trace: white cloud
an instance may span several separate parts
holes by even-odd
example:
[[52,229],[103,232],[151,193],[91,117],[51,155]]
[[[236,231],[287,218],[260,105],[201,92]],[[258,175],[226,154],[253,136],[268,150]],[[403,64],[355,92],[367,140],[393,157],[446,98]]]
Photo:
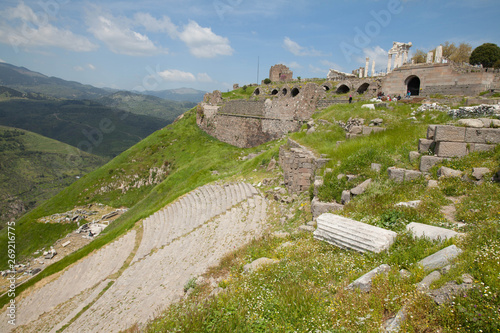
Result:
[[213,79],[206,73],[198,73],[197,76],[197,80],[200,82],[204,83],[208,83],[213,82]]
[[284,48],[293,54],[297,56],[322,56],[326,55],[324,54],[320,51],[318,51],[311,47],[309,48],[303,47],[301,46],[296,42],[292,40],[288,37],[285,37],[284,40],[284,45],[283,43]]
[[336,63],[326,60],[321,60],[320,63],[325,66],[327,66],[332,69],[340,70],[341,71],[343,70],[342,66],[341,66]]
[[76,71],[84,71],[84,68],[81,66],[76,66],[72,68]]
[[157,19],[152,16],[148,13],[144,13],[140,12],[135,14],[134,17],[136,23],[141,25],[145,27],[147,31],[158,32],[165,32],[172,38],[177,38],[178,34],[177,26],[171,21],[169,17],[163,15],[162,19]]
[[370,58],[369,66],[369,70],[371,74],[372,62],[375,59],[375,67],[376,71],[381,71],[386,70],[387,66],[388,56],[388,52],[379,46],[376,46],[372,48],[367,48],[363,49],[364,57],[357,57],[356,60],[364,68],[366,61],[366,57]]
[[89,63],[88,65],[87,63],[87,67],[92,70],[95,70],[97,68],[95,66]]
[[129,28],[127,24],[127,20],[121,20],[110,15],[105,15],[101,14],[94,16],[89,13],[88,17],[89,31],[98,39],[105,43],[112,52],[119,54],[123,54],[133,56],[147,56],[165,52],[166,54],[166,50],[156,46],[148,37]]
[[16,7],[8,8],[0,12],[0,42],[10,44],[15,48],[20,47],[28,48],[49,46],[62,48],[67,50],[79,52],[85,52],[94,50],[99,47],[83,36],[75,34],[69,30],[65,29],[61,29],[49,23],[49,17],[44,13],[36,13],[28,6],[22,2]]
[[309,70],[314,73],[319,74],[323,74],[323,76],[326,76],[329,71],[322,68],[317,67],[310,64],[309,66]]
[[232,48],[229,44],[229,40],[212,32],[211,28],[205,28],[200,26],[197,22],[190,20],[188,24],[184,26],[184,30],[179,34],[179,38],[187,45],[192,55],[199,58],[211,58],[220,55],[232,55],[234,50]]
[[165,70],[157,74],[165,81],[186,82],[192,82],[196,81],[196,77],[191,73],[190,72],[186,72],[174,69],[170,70]]
[[294,61],[295,62],[286,63],[285,65],[290,68],[297,69],[299,69],[303,67],[298,63]]

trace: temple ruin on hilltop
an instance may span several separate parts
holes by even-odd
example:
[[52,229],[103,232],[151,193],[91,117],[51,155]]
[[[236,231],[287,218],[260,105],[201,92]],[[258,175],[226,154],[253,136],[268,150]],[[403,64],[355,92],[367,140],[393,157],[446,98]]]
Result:
[[338,103],[347,103],[349,95],[366,98],[374,97],[381,92],[390,96],[405,96],[409,90],[412,96],[451,95],[473,96],[487,90],[500,90],[500,71],[466,64],[456,64],[442,57],[442,46],[436,47],[436,55],[429,51],[426,63],[414,64],[408,56],[412,43],[394,42],[392,47],[388,52],[387,72],[375,73],[375,62],[371,61],[371,76],[370,72],[370,59],[366,58],[365,66],[355,70],[350,74],[333,69],[330,70],[325,81],[316,78],[315,83],[293,79],[293,73],[287,66],[280,64],[272,66],[269,73],[270,84],[264,84],[256,87],[251,97],[247,100],[239,100],[223,99],[220,91],[206,94],[204,100],[197,108],[197,124],[205,132],[221,141],[243,148],[253,147],[283,137],[289,132],[298,131],[304,123],[308,121],[316,110]]

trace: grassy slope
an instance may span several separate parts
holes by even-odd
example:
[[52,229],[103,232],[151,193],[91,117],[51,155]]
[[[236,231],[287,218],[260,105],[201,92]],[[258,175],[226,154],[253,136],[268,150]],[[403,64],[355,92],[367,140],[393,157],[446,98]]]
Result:
[[[485,310],[497,306],[500,287],[498,280],[500,244],[498,240],[500,203],[498,184],[485,183],[480,187],[443,180],[440,187],[429,191],[422,180],[397,185],[387,179],[386,171],[377,176],[369,169],[372,162],[411,168],[417,168],[407,160],[407,151],[416,149],[417,138],[425,137],[426,124],[449,121],[442,113],[427,112],[417,125],[408,120],[410,110],[408,106],[400,106],[382,113],[367,111],[354,104],[333,106],[317,114],[314,118],[345,120],[350,116],[382,117],[389,128],[386,132],[351,140],[337,147],[336,141],[345,139],[335,125],[322,125],[315,134],[296,133],[292,135],[296,140],[333,159],[329,166],[335,176],[340,172],[358,174],[363,178],[372,177],[375,181],[367,193],[352,200],[342,214],[371,223],[398,230],[412,220],[442,225],[444,219],[437,209],[448,202],[444,195],[466,195],[458,209],[458,217],[469,223],[470,234],[461,246],[465,250],[458,264],[440,283],[466,272],[470,273],[493,292],[490,300],[471,294],[476,303],[461,303],[472,315],[466,318],[460,314],[457,306],[437,307],[415,291],[413,285],[425,275],[415,264],[418,260],[449,244],[414,239],[403,233],[388,252],[376,255],[364,255],[342,250],[313,240],[310,234],[297,234],[284,239],[265,237],[230,255],[209,273],[225,279],[218,284],[227,291],[218,297],[205,300],[210,290],[206,285],[199,285],[186,301],[173,306],[149,326],[150,331],[184,331],[195,332],[321,330],[370,331],[377,332],[382,321],[409,302],[415,318],[408,321],[408,331],[425,331],[425,324],[451,332],[459,326],[484,325],[471,305],[478,304]],[[18,234],[24,238],[28,237],[27,228],[47,233],[44,242],[34,237],[34,245],[25,245],[19,250],[25,255],[56,238],[53,230],[46,230],[32,221],[37,217],[71,208],[76,204],[100,201],[116,206],[125,205],[132,208],[106,230],[105,234],[85,248],[47,269],[33,280],[31,284],[73,262],[133,227],[135,222],[157,210],[180,195],[217,178],[226,180],[236,177],[260,179],[269,176],[260,166],[276,155],[281,142],[270,143],[266,153],[245,163],[237,159],[241,154],[262,149],[239,149],[217,141],[197,129],[193,109],[181,121],[154,133],[101,168],[85,177],[23,218],[18,224]],[[99,194],[99,189],[119,180],[126,180],[128,175],[146,176],[151,167],[165,165],[166,160],[171,172],[161,184],[148,186],[122,194],[118,189]],[[394,267],[391,273],[375,280],[372,293],[366,294],[346,292],[343,287],[349,282],[381,263],[389,263]],[[498,167],[500,160],[500,148],[491,153],[475,154],[449,164],[467,172],[474,166]],[[244,264],[263,256],[281,259],[281,263],[250,275],[242,274]],[[278,228],[291,229],[310,220],[310,213],[293,203],[290,208],[296,215]],[[423,209],[393,209],[397,201],[423,199]],[[327,198],[338,190],[332,178],[325,177],[326,185],[319,191]],[[402,279],[397,272],[401,268],[406,268],[414,274],[409,280]],[[486,258],[485,262],[475,262],[478,255]],[[290,247],[278,248],[286,242],[293,242]],[[220,176],[212,175],[213,170],[219,171]],[[436,178],[435,169],[431,177]]]
[[121,110],[103,106],[95,102],[70,100],[40,100],[11,99],[0,102],[0,124],[29,130],[71,145],[93,154],[110,157],[114,157],[168,123],[167,121],[147,116],[137,115]]
[[[116,207],[125,206],[131,208],[103,232],[102,236],[85,248],[53,265],[45,270],[28,284],[21,286],[21,290],[44,277],[49,275],[102,246],[134,226],[135,222],[149,215],[181,195],[202,185],[215,180],[234,176],[243,177],[249,174],[265,160],[269,160],[273,155],[277,156],[278,142],[270,143],[259,148],[249,149],[240,149],[218,141],[199,130],[195,123],[196,116],[194,109],[186,113],[183,119],[152,134],[102,167],[87,175],[21,218],[16,224],[17,258],[21,260],[42,247],[51,244],[71,230],[76,229],[76,224],[57,225],[36,223],[36,219],[54,213],[67,211],[75,206],[95,202],[101,202]],[[169,166],[169,175],[158,185],[149,185],[123,193],[116,188],[104,193],[100,191],[107,186],[133,177],[148,179],[152,167],[161,167],[166,161]],[[256,151],[258,149],[267,149],[267,152],[254,159],[244,162],[238,158],[243,154]],[[6,253],[0,253],[0,263],[4,269],[7,263]],[[7,240],[5,229],[0,234],[0,243],[6,244]],[[212,174],[216,169],[220,175]]]
[[[77,149],[61,142],[30,132],[8,127],[0,126],[0,199],[0,228],[9,219],[15,219],[20,216],[8,214],[12,204],[17,203],[29,210],[43,201],[51,197],[67,186],[75,181],[77,176],[79,177],[95,169],[106,162],[104,158],[77,151]],[[71,159],[75,154],[81,157],[78,161]]]
[[[425,137],[427,124],[446,122],[450,120],[446,115],[436,112],[428,112],[419,117],[419,123],[413,123],[408,119],[411,110],[409,106],[398,106],[393,112],[366,111],[357,104],[334,106],[314,116],[331,122],[357,116],[367,119],[382,117],[388,128],[386,132],[347,141],[337,147],[336,140],[344,140],[344,132],[338,130],[336,125],[321,125],[314,134],[296,133],[291,135],[294,139],[333,159],[327,167],[333,169],[332,176],[325,176],[325,184],[319,194],[331,200],[334,192],[354,186],[336,182],[338,173],[359,174],[361,179],[371,178],[375,181],[366,193],[352,200],[340,214],[400,232],[394,245],[386,253],[362,255],[351,251],[341,250],[327,244],[313,240],[311,234],[295,234],[283,239],[269,237],[257,241],[229,255],[206,276],[219,277],[219,285],[226,291],[213,298],[207,297],[211,290],[206,283],[199,284],[186,300],[172,306],[149,325],[146,331],[199,332],[260,332],[319,331],[378,332],[382,323],[406,303],[411,311],[403,330],[413,332],[435,331],[454,332],[458,330],[475,331],[495,331],[499,329],[500,257],[500,185],[487,182],[479,186],[455,180],[441,180],[438,188],[429,190],[424,180],[397,184],[389,180],[386,171],[376,175],[370,168],[371,163],[381,163],[383,167],[394,166],[416,169],[417,165],[408,161],[408,151],[417,149],[417,138]],[[438,208],[449,203],[447,195],[465,195],[462,203],[457,206],[457,218],[468,223],[466,237],[455,241],[464,252],[450,272],[435,285],[439,286],[449,280],[460,279],[461,273],[470,273],[475,279],[475,288],[452,304],[437,307],[425,294],[415,292],[414,284],[426,276],[415,262],[450,244],[454,241],[438,242],[414,239],[403,231],[406,224],[412,221],[441,225],[448,225]],[[500,146],[493,152],[474,154],[445,164],[470,174],[472,167],[484,166],[496,171],[500,164]],[[371,293],[347,292],[344,286],[381,263],[390,264],[393,268],[389,274],[375,279]],[[281,259],[279,264],[269,266],[252,274],[243,274],[243,265],[261,257]],[[311,214],[292,203],[295,216],[278,228],[289,228],[307,222]],[[395,202],[422,199],[418,209],[394,208]],[[402,267],[414,273],[410,279],[403,279],[398,272]],[[436,167],[431,172],[431,177],[437,180]]]

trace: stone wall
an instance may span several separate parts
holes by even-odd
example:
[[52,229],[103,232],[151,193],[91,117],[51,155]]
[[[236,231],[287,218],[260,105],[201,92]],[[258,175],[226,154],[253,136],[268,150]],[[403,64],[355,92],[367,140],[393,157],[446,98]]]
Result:
[[206,95],[203,103],[198,104],[197,123],[199,127],[210,135],[224,142],[243,148],[255,147],[268,141],[278,139],[291,132],[299,130],[303,123],[310,119],[316,108],[318,101],[325,96],[324,88],[313,83],[308,83],[304,86],[283,86],[279,95],[272,95],[273,91],[268,89],[263,89],[250,100],[223,100],[217,91]]
[[284,81],[289,81],[293,80],[293,71],[292,71],[286,66],[282,64],[273,65],[270,69],[269,75],[269,79],[273,82]]
[[295,141],[289,138],[287,144],[281,146],[279,154],[279,164],[283,170],[284,180],[288,190],[291,193],[296,193],[308,191],[314,180],[316,170],[325,166],[329,159],[321,158],[316,157],[314,153],[305,147],[299,144]]
[[[474,122],[464,122],[465,127],[452,126],[448,125],[429,125],[427,133],[427,139],[419,139],[419,152],[423,153],[428,152],[433,152],[435,156],[423,155],[420,162],[420,170],[426,172],[434,165],[448,158],[465,156],[471,152],[493,150],[497,144],[500,144],[500,128],[490,128],[492,119],[468,119]],[[473,123],[475,127],[470,127]]]
[[495,73],[483,71],[473,72],[459,72],[452,64],[446,63],[444,64],[427,64],[407,65],[396,69],[385,77],[382,84],[382,91],[389,95],[395,95],[400,94],[404,96],[408,90],[407,85],[410,78],[417,76],[420,80],[420,96],[429,96],[434,94],[453,95],[464,95],[471,96],[492,88],[495,80]]

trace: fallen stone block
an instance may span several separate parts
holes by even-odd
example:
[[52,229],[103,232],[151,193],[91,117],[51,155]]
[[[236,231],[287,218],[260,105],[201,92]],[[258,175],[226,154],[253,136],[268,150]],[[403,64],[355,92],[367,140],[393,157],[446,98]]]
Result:
[[419,168],[421,172],[427,172],[435,165],[442,162],[444,159],[443,157],[429,156],[422,156],[420,162],[420,166]]
[[458,127],[445,125],[437,125],[435,129],[434,141],[438,142],[443,141],[462,142],[466,142],[466,128],[462,127]]
[[443,240],[457,236],[459,233],[449,229],[433,226],[414,222],[410,222],[406,227],[407,230],[411,232],[414,237],[426,237],[432,240],[436,240],[439,239]]
[[479,129],[475,128],[466,128],[465,137],[466,142],[474,143],[491,144],[496,144],[500,143],[500,130],[492,128],[483,128]]
[[479,128],[483,128],[484,126],[484,122],[479,119],[460,119],[459,121],[458,119],[458,124],[466,127]]
[[382,273],[386,273],[390,271],[390,266],[386,264],[383,264],[370,271],[357,279],[347,286],[347,289],[351,289],[351,290],[356,288],[362,290],[360,291],[369,292],[371,288],[373,278],[378,275]]
[[363,126],[352,126],[349,132],[352,135],[362,134],[363,130]]
[[255,260],[251,263],[247,264],[243,267],[244,272],[251,272],[257,270],[266,265],[278,262],[279,261],[275,259],[271,259],[263,257]]
[[375,171],[376,172],[380,172],[381,170],[381,166],[382,168],[381,164],[375,163],[371,163],[371,170]]
[[427,130],[427,134],[426,138],[429,140],[434,141],[435,131],[437,125],[429,125]]
[[365,108],[366,108],[370,110],[375,110],[375,105],[373,104],[365,104],[360,107]]
[[493,144],[486,144],[474,143],[470,143],[469,146],[470,147],[469,150],[471,152],[476,152],[493,151],[495,147],[495,145]]
[[427,187],[430,188],[436,188],[440,185],[438,185],[438,181],[436,180],[432,180],[432,179],[428,181],[428,183]]
[[299,232],[300,231],[307,232],[314,232],[316,228],[314,226],[306,225],[302,225],[298,227]]
[[364,135],[368,135],[372,133],[373,132],[373,128],[372,127],[364,126],[363,125],[362,134]]
[[322,240],[339,247],[364,252],[368,251],[378,253],[389,248],[397,235],[395,232],[367,224],[334,214],[326,213],[321,215],[317,219],[317,228],[314,234],[314,239]]
[[409,161],[412,163],[420,158],[420,156],[421,156],[419,152],[415,151],[410,151],[409,154]]
[[434,151],[435,142],[433,140],[427,139],[419,139],[418,147],[418,151],[421,153],[425,153],[429,151]]
[[482,180],[486,174],[490,173],[491,172],[490,169],[484,167],[481,167],[477,168],[473,168],[472,176],[477,180]]
[[64,242],[62,245],[62,247],[65,247],[71,243],[71,241],[66,241],[68,242]]
[[437,172],[438,177],[446,178],[461,177],[463,173],[462,171],[456,170],[446,167],[443,166],[439,168]]
[[438,269],[446,266],[462,252],[459,248],[454,245],[451,245],[425,258],[418,262],[418,264],[422,265],[425,271],[430,271]]
[[404,179],[404,181],[410,181],[415,180],[421,177],[422,176],[422,172],[414,170],[405,170]]
[[344,205],[348,203],[351,199],[351,191],[349,190],[344,190],[341,195],[341,203]]
[[431,284],[441,278],[441,273],[438,271],[433,271],[428,275],[420,282],[416,285],[416,289],[421,291],[428,290]]
[[400,207],[407,207],[414,208],[418,207],[418,206],[421,202],[421,200],[415,200],[413,201],[404,202],[400,202],[396,204],[395,205],[395,206]]
[[355,196],[363,194],[369,186],[371,184],[372,180],[370,179],[368,179],[354,188],[350,190],[351,194],[351,195]]
[[444,142],[437,142],[435,150],[437,156],[440,157],[462,157],[467,155],[468,153],[467,147],[467,143],[463,142],[446,142],[442,141]]
[[405,169],[399,168],[391,167],[387,169],[389,178],[390,179],[396,182],[402,182],[404,181]]
[[339,204],[335,202],[322,202],[318,200],[316,196],[312,201],[311,204],[311,209],[312,215],[314,220],[323,213],[332,212],[343,209],[343,205]]

